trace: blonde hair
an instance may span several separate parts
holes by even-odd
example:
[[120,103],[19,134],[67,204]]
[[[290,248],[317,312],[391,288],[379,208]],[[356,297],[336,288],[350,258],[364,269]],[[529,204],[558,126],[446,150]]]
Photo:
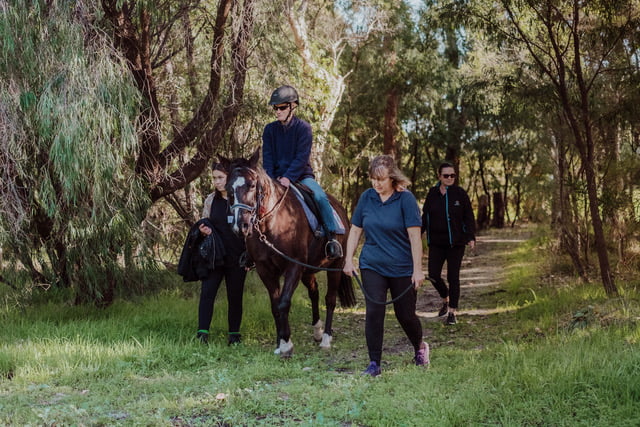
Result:
[[400,191],[404,190],[412,183],[396,165],[395,160],[391,155],[378,155],[371,160],[369,167],[369,178],[380,178],[388,176],[392,181],[393,189]]

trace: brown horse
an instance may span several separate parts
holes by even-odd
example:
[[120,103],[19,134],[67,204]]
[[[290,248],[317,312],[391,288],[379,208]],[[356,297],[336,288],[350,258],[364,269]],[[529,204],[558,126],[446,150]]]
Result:
[[[293,346],[288,318],[293,294],[300,280],[307,287],[312,306],[312,322],[315,340],[320,342],[320,347],[327,348],[331,346],[332,323],[337,294],[343,307],[353,307],[356,301],[350,277],[341,272],[344,259],[330,260],[325,256],[324,248],[326,243],[326,237],[316,237],[307,220],[302,205],[291,190],[272,180],[258,164],[261,150],[257,150],[249,159],[220,159],[229,172],[227,179],[227,192],[233,215],[233,228],[236,233],[245,237],[248,254],[255,263],[256,270],[268,291],[277,332],[276,354],[289,358],[293,351]],[[323,329],[319,313],[319,292],[315,274],[320,270],[327,270],[326,317]],[[347,229],[345,235],[337,235],[337,239],[345,246],[349,223],[345,209],[330,195],[329,200]],[[285,279],[281,288],[280,279],[283,275]]]

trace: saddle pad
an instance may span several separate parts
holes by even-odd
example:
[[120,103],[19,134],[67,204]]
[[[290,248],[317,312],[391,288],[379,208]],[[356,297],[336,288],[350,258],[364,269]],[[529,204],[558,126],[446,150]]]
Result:
[[[304,200],[304,197],[299,189],[294,185],[290,185],[289,187],[294,193],[296,197],[300,202],[302,206],[309,225],[312,230],[322,236],[325,234],[324,226],[322,227],[317,217],[312,211]],[[332,206],[332,211],[335,222],[337,227],[336,234],[345,234],[345,228],[343,223],[338,214]]]

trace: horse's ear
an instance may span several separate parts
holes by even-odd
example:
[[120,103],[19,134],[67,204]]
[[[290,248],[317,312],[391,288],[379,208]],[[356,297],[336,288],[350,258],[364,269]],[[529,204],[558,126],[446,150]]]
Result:
[[231,160],[219,154],[217,154],[218,159],[219,161],[223,166],[226,171],[228,171],[230,170]]
[[260,148],[258,148],[249,159],[249,163],[252,168],[254,168],[257,166],[260,159]]

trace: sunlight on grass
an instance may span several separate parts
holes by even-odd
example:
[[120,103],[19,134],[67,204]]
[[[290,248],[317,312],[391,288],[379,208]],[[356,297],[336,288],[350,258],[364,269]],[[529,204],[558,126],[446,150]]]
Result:
[[502,252],[506,265],[499,293],[483,287],[481,305],[464,307],[459,324],[446,327],[430,313],[422,313],[426,338],[431,344],[431,366],[426,369],[412,366],[412,349],[389,308],[386,320],[383,376],[374,379],[359,375],[368,362],[364,333],[364,312],[362,304],[350,310],[337,309],[332,350],[321,351],[312,339],[310,304],[303,286],[294,295],[291,316],[292,338],[296,346],[293,357],[285,361],[274,355],[275,327],[265,289],[253,273],[248,280],[242,329],[243,345],[235,347],[226,346],[226,295],[222,288],[216,302],[210,345],[204,346],[194,339],[197,322],[197,284],[180,284],[135,302],[120,301],[105,310],[51,303],[2,313],[4,325],[0,333],[0,425],[264,425],[380,426],[399,425],[640,425],[640,351],[640,307],[637,286],[620,284],[621,297],[608,299],[600,286],[550,274],[544,249],[535,238]]

